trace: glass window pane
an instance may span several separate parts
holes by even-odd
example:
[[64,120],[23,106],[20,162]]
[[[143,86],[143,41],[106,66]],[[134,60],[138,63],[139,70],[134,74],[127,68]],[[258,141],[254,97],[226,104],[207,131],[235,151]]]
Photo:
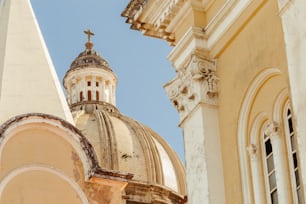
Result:
[[288,122],[290,134],[291,132],[292,134],[293,130],[292,118],[288,118]]
[[268,156],[271,152],[272,154],[272,147],[270,139],[268,139],[265,143],[266,156]]
[[296,150],[295,147],[294,135],[293,134],[290,138],[291,148],[292,151],[295,151]]
[[293,156],[294,168],[297,168],[297,164],[298,166],[297,161],[297,155],[298,154],[294,153],[291,155]]
[[301,188],[300,187],[297,191],[298,200],[298,204],[304,204],[302,196]]
[[269,158],[268,156],[267,162],[268,172],[269,174],[274,168],[274,159],[272,154]]
[[271,193],[271,203],[274,204],[278,204],[278,199],[277,192],[275,189],[275,191]]
[[275,172],[274,172],[269,176],[269,180],[270,188],[271,190],[275,188],[276,187],[276,183]]
[[295,172],[296,185],[297,187],[300,186],[299,172],[297,169]]

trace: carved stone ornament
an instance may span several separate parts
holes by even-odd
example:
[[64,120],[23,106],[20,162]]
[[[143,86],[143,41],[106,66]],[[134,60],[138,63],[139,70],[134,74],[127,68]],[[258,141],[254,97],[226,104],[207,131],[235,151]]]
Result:
[[121,15],[128,18],[128,20],[130,19],[134,19],[135,16],[137,12],[141,11],[146,5],[148,1],[149,0],[131,0],[127,7]]
[[269,122],[271,123],[267,124],[264,130],[264,134],[269,137],[278,136],[280,135],[280,127],[278,123],[273,121],[274,122]]
[[250,156],[251,160],[256,160],[257,159],[258,149],[257,145],[253,144],[250,144],[247,148],[247,150]]
[[178,111],[182,119],[198,104],[202,102],[212,105],[217,105],[218,92],[217,91],[217,83],[219,79],[216,75],[216,61],[193,54],[187,64],[182,68],[178,70],[176,78],[164,86],[171,101]]

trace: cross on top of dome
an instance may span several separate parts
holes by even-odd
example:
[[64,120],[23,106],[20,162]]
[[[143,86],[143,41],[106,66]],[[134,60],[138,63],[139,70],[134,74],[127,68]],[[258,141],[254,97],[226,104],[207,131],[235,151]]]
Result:
[[92,41],[91,40],[91,36],[94,36],[94,33],[89,29],[85,30],[84,32],[88,37],[88,42]]
[[93,47],[93,43],[91,41],[91,36],[94,36],[94,33],[89,29],[85,30],[84,32],[87,36],[88,40],[85,45],[86,49],[91,50]]

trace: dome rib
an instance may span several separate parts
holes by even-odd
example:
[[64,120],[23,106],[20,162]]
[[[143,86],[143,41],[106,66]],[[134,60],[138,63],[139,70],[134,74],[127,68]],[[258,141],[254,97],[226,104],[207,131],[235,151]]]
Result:
[[[148,127],[146,127],[151,134],[151,137],[155,139],[162,147],[166,152],[168,155],[172,165],[174,169],[175,178],[177,183],[176,182],[178,192],[186,192],[186,188],[185,183],[180,181],[180,180],[185,175],[181,173],[184,172],[184,168],[180,160],[177,160],[176,156],[176,152],[160,137],[160,135],[155,132],[155,131]],[[163,183],[163,185],[167,186],[166,182],[166,178],[164,177],[165,179]],[[185,178],[182,179],[185,180]]]
[[[157,148],[154,143],[152,139],[148,136],[148,131],[146,131],[143,125],[136,121],[135,120],[123,115],[120,117],[126,124],[128,126],[133,130],[134,134],[138,136],[138,138],[142,145],[144,154],[145,154],[146,163],[149,168],[147,169],[148,175],[148,180],[151,182],[156,183],[163,184],[163,174],[162,169],[160,165],[161,164],[160,159]],[[150,150],[148,151],[145,150]]]
[[102,159],[104,163],[103,167],[112,169],[119,170],[119,166],[117,154],[113,154],[117,152],[117,144],[116,142],[114,129],[111,121],[107,113],[103,110],[97,110],[96,112],[95,110],[95,115],[98,121],[99,130],[100,134],[99,133],[100,141],[101,154],[104,158]]

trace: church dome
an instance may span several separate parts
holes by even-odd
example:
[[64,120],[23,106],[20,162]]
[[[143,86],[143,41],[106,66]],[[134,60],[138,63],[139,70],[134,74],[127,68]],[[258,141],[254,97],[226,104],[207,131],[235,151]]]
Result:
[[176,154],[163,138],[150,128],[131,118],[120,113],[116,106],[115,93],[117,82],[117,78],[107,62],[93,50],[93,45],[90,41],[90,35],[94,35],[90,31],[86,31],[89,37],[86,44],[86,48],[72,64],[64,78],[64,85],[67,95],[67,100],[73,115],[76,127],[85,135],[94,148],[96,154],[101,168],[116,171],[130,173],[134,175],[133,179],[129,183],[126,189],[126,200],[139,203],[153,203],[161,201],[164,203],[183,203],[186,192],[185,177],[185,172],[180,160]]
[[88,40],[85,44],[86,49],[78,55],[78,57],[71,63],[70,68],[68,71],[68,72],[72,70],[81,68],[90,67],[100,68],[105,69],[109,71],[112,71],[110,67],[108,62],[97,53],[93,48],[94,44],[91,41],[91,36],[95,35],[94,34],[91,30],[87,30],[83,32],[88,36]]
[[108,62],[98,54],[95,50],[91,49],[86,49],[85,51],[81,52],[78,56],[71,64],[69,71],[73,70],[73,69],[89,67],[93,67],[105,69],[111,71],[112,71],[110,67]]
[[150,128],[131,118],[120,113],[116,107],[106,103],[97,109],[95,104],[88,102],[84,102],[84,108],[73,112],[76,127],[86,136],[95,149],[101,168],[131,173],[134,174],[133,181],[148,184],[153,184],[165,186],[174,191],[183,194],[185,190],[184,175],[184,171],[180,160],[176,154],[163,138]]

